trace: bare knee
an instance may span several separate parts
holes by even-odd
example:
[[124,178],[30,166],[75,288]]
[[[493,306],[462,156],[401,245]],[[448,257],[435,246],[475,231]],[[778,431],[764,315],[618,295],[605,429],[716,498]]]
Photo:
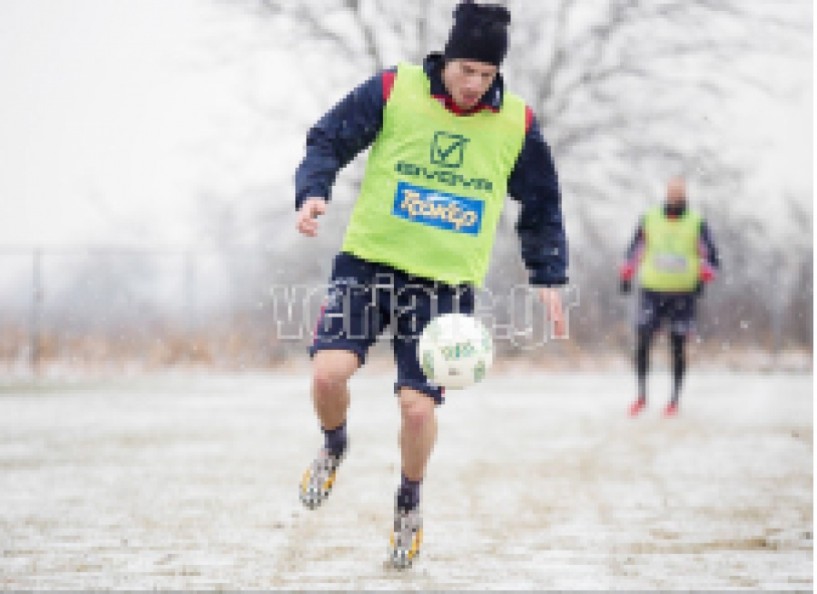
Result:
[[315,393],[321,396],[328,396],[345,388],[347,380],[347,378],[331,369],[316,369],[313,376],[313,386]]
[[418,392],[406,390],[402,390],[400,396],[400,406],[404,429],[411,433],[421,433],[434,423],[434,402],[432,398]]
[[352,353],[329,353],[319,352],[315,358],[313,377],[313,392],[319,399],[330,399],[337,395],[345,394],[348,381],[359,365],[356,355]]

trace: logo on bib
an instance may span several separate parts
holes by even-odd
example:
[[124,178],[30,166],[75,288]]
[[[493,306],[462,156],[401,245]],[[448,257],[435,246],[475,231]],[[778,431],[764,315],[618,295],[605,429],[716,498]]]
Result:
[[463,165],[465,149],[469,139],[463,136],[440,131],[435,132],[431,146],[431,150],[430,163],[450,168],[457,168]]
[[688,259],[684,256],[680,254],[668,253],[658,253],[653,256],[653,262],[656,269],[663,272],[672,273],[683,273],[687,272],[689,265]]
[[445,230],[472,235],[476,235],[480,232],[484,205],[482,201],[437,191],[399,181],[395,195],[392,214],[404,219]]

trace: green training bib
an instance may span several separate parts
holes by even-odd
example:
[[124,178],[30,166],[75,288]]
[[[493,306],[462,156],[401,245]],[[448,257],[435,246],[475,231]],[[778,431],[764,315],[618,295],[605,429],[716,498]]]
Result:
[[525,134],[525,103],[518,97],[506,93],[499,113],[485,110],[469,116],[456,116],[430,95],[430,83],[423,70],[416,66],[401,63],[398,67],[394,87],[384,110],[382,129],[372,146],[360,192],[345,237],[342,250],[367,260],[386,264],[413,275],[455,285],[463,283],[481,285],[487,272],[497,224],[507,195],[507,182],[521,150]]
[[671,219],[666,216],[660,205],[647,212],[644,222],[645,252],[640,271],[640,285],[647,289],[660,292],[680,292],[693,291],[698,281],[700,264],[698,250],[698,244],[702,217],[697,213],[688,209],[681,218]]

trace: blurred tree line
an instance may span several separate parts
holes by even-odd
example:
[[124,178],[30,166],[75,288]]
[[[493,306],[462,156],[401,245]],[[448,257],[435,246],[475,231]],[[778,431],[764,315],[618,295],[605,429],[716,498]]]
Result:
[[[557,0],[545,2],[505,1],[512,13],[511,50],[502,70],[509,86],[533,107],[553,152],[559,173],[571,255],[571,284],[578,289],[579,306],[572,313],[572,337],[585,348],[620,346],[629,342],[630,302],[617,294],[615,271],[640,215],[663,196],[665,180],[678,173],[689,180],[691,203],[706,215],[722,252],[723,274],[702,302],[701,331],[705,337],[778,349],[785,344],[812,347],[813,211],[810,195],[791,191],[781,178],[773,195],[755,188],[754,173],[768,148],[740,146],[728,116],[751,96],[785,103],[793,92],[808,92],[812,12],[807,2],[746,3],[739,0]],[[259,28],[252,46],[225,49],[225,59],[241,60],[279,48],[290,48],[288,66],[301,74],[282,98],[249,91],[246,101],[276,129],[293,129],[290,164],[280,187],[262,194],[257,213],[258,221],[273,221],[266,233],[293,223],[291,174],[302,154],[306,129],[337,100],[376,71],[404,60],[419,63],[428,52],[443,48],[455,1],[326,0],[304,3],[269,0],[244,0],[224,5],[255,20]],[[292,281],[324,282],[329,261],[339,246],[362,174],[364,159],[358,158],[339,178],[321,238],[302,242],[291,236],[270,261],[293,261]],[[526,282],[513,229],[517,210],[510,200],[501,224],[487,287],[496,295],[508,295],[511,286]],[[247,201],[228,196],[224,201],[228,210]]]

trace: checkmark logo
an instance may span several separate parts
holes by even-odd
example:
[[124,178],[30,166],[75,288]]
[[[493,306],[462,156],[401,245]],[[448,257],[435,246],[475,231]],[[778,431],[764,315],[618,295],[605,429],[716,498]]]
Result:
[[454,168],[462,166],[464,158],[464,152],[469,139],[463,136],[440,131],[435,132],[431,146],[431,163],[445,167]]

